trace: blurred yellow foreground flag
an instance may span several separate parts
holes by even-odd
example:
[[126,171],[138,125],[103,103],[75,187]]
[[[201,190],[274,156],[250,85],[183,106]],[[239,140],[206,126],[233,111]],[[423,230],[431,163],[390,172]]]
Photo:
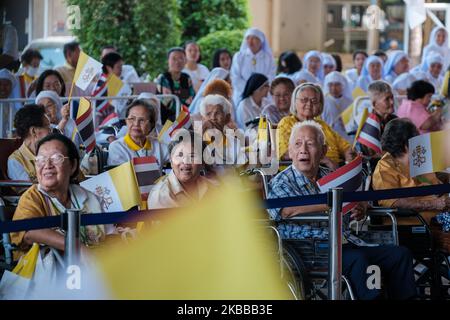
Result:
[[120,244],[106,249],[98,255],[98,270],[104,281],[112,299],[287,299],[292,298],[286,284],[281,281],[280,272],[275,239],[269,230],[257,219],[266,218],[259,205],[257,198],[247,193],[240,193],[238,184],[229,183],[194,206],[187,208],[179,208],[164,214],[158,226],[149,228],[139,240],[127,245]]

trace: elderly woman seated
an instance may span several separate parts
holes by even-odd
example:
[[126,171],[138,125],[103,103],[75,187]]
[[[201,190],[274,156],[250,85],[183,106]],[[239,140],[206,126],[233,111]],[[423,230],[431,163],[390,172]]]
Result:
[[[79,172],[79,157],[77,149],[70,139],[60,134],[52,134],[42,139],[37,145],[35,163],[38,183],[29,188],[21,197],[12,220],[17,220],[59,215],[67,209],[79,209],[83,213],[97,213],[102,212],[102,207],[96,196],[73,182]],[[20,248],[15,254],[15,258],[19,258],[24,253],[36,242],[63,251],[65,246],[64,236],[59,229],[42,229],[11,233],[11,241]],[[104,239],[106,234],[113,231],[113,227],[95,226],[81,227],[80,237],[83,243],[87,245],[97,244]]]
[[22,144],[19,149],[12,153],[8,159],[7,168],[8,177],[13,180],[22,180],[36,182],[35,156],[38,142],[50,133],[50,122],[46,114],[44,107],[36,104],[29,104],[20,109],[16,114],[14,120],[14,124],[17,134],[22,140]]
[[[413,270],[412,256],[406,248],[392,246],[358,247],[349,243],[343,245],[342,262],[342,270],[344,275],[348,276],[358,299],[377,299],[381,293],[380,289],[369,289],[366,285],[368,279],[367,268],[371,265],[378,265],[387,276],[388,282],[388,291],[392,299],[406,299],[413,298],[416,293]],[[310,120],[296,124],[292,129],[289,141],[289,154],[293,161],[292,165],[277,175],[270,181],[268,198],[281,198],[319,194],[320,190],[317,184],[317,180],[327,175],[330,171],[320,166],[321,160],[325,157],[327,150],[324,133],[320,125]],[[324,211],[329,208],[325,205],[313,205],[296,207],[269,209],[270,218],[278,222],[277,227],[283,239],[303,239],[302,228],[297,224],[282,220],[287,218],[311,212]],[[351,218],[359,219],[363,218],[366,207],[366,203],[358,203],[351,213]]]
[[82,144],[82,140],[81,140],[79,135],[75,134],[76,126],[75,122],[70,117],[70,107],[68,103],[63,106],[59,96],[52,90],[44,90],[39,93],[35,99],[35,103],[39,104],[44,106],[46,114],[50,121],[50,125],[54,131],[62,134],[71,139],[73,135],[75,139],[75,144],[78,148]]
[[278,145],[279,143],[278,157],[284,160],[290,159],[288,151],[289,139],[292,127],[297,123],[309,120],[316,122],[321,126],[325,135],[326,143],[328,147],[326,156],[321,160],[324,165],[334,170],[343,162],[352,160],[352,153],[350,144],[344,138],[340,136],[324,121],[320,117],[323,111],[324,103],[324,98],[322,90],[319,86],[312,83],[305,83],[298,86],[293,92],[291,101],[290,110],[291,115],[283,118],[278,125]]
[[222,168],[224,164],[233,166],[246,164],[244,136],[240,135],[239,131],[228,127],[231,116],[230,112],[232,107],[230,101],[219,94],[206,96],[202,101],[200,107],[200,111],[202,118],[203,139],[207,142],[206,153],[211,158],[205,159],[206,163],[217,169]]
[[126,112],[126,118],[127,132],[125,136],[112,142],[109,147],[108,165],[119,165],[129,161],[137,157],[145,157],[154,156],[161,168],[168,161],[168,155],[166,146],[159,143],[156,137],[152,136],[156,122],[156,113],[155,106],[142,99],[137,99],[128,106]]
[[430,114],[427,109],[435,92],[434,86],[428,82],[423,80],[419,80],[412,83],[411,87],[407,89],[407,99],[403,100],[397,111],[397,115],[400,117],[409,118],[419,130],[421,134],[433,131],[437,131],[441,130],[443,124],[442,121],[442,108],[438,108]]
[[194,133],[184,129],[178,130],[169,146],[170,159],[172,171],[153,187],[148,196],[147,205],[148,209],[177,207],[185,205],[192,201],[198,201],[204,198],[210,189],[217,186],[216,182],[201,175],[201,172],[204,166],[202,156],[205,146],[202,142],[201,137],[196,136]]
[[[377,137],[373,137],[378,140],[380,139],[388,122],[398,117],[394,113],[395,110],[394,105],[394,96],[390,84],[384,81],[375,81],[368,86],[369,94],[372,104],[370,113],[372,114],[379,124],[380,129]],[[379,157],[373,149],[366,146],[358,143],[358,147],[363,154],[369,157],[376,159]]]
[[[413,137],[420,134],[414,124],[409,120],[404,118],[400,118],[391,121],[386,127],[381,140],[382,148],[385,153],[376,166],[373,176],[373,186],[374,190],[414,187],[440,184],[441,182],[434,173],[411,178],[409,170],[410,167],[408,151],[408,140]],[[450,210],[450,200],[448,194],[441,196],[428,196],[409,198],[383,200],[378,203],[385,207],[411,209],[419,211],[425,220],[429,222],[432,217],[441,212]]]
[[289,115],[290,103],[292,94],[295,88],[293,81],[289,78],[281,76],[279,76],[273,80],[270,87],[270,93],[273,99],[274,103],[265,106],[261,113],[265,116],[270,123],[276,126],[282,118]]

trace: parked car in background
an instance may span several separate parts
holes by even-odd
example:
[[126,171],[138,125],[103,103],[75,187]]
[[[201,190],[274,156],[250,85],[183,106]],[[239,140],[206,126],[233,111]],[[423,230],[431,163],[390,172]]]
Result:
[[24,51],[30,48],[39,50],[43,58],[40,65],[40,72],[49,69],[53,69],[58,66],[65,64],[65,60],[64,56],[63,51],[64,44],[76,40],[76,38],[72,36],[58,36],[56,37],[50,37],[32,40],[24,49]]

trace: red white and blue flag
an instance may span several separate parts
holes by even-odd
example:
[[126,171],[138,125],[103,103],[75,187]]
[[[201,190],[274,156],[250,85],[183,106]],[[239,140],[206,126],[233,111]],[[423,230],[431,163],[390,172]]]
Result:
[[78,101],[71,99],[70,111],[71,117],[76,123],[77,130],[85,146],[87,154],[88,153],[93,150],[96,144],[94,129],[93,116],[93,109],[89,100],[83,97]]
[[97,130],[102,127],[109,126],[111,126],[115,124],[120,121],[118,114],[115,112],[113,112],[104,119],[97,129]]
[[[346,192],[361,191],[363,187],[362,156],[357,156],[354,160],[342,167],[338,168],[337,170],[318,180],[317,183],[322,193],[328,192],[331,188],[341,187]],[[345,214],[352,210],[356,205],[356,203],[343,203],[342,213]]]
[[[373,113],[370,113],[365,120],[364,124],[357,138],[358,142],[373,150],[378,154],[381,154],[382,151],[380,137],[381,136],[380,123],[377,116]],[[360,120],[364,122],[364,119]]]
[[133,158],[133,163],[136,176],[141,195],[141,200],[146,201],[149,193],[150,192],[157,179],[161,178],[161,171],[157,159],[153,156],[146,157],[137,157]]

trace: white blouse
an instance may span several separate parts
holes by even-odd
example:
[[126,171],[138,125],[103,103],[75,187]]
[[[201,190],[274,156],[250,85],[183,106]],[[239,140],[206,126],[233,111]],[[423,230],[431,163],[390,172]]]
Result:
[[274,79],[276,71],[276,66],[273,57],[261,49],[255,56],[248,48],[244,53],[238,52],[234,55],[231,68],[231,77],[233,89],[233,101],[237,106],[239,103],[247,81],[253,73],[260,73],[268,77],[270,83]]
[[200,82],[205,80],[208,76],[210,72],[207,67],[201,64],[197,64],[197,69],[195,70],[191,70],[187,68],[183,68],[182,72],[187,73],[190,77],[192,81],[192,84],[194,88],[199,88],[200,84]]
[[147,150],[143,148],[137,151],[134,151],[128,147],[124,140],[124,137],[119,139],[112,142],[109,147],[109,153],[107,161],[108,165],[119,165],[128,161],[136,157],[141,157],[154,156],[157,160],[161,169],[165,163],[169,161],[169,156],[167,146],[164,144],[159,143],[156,139],[151,139],[151,149]]

